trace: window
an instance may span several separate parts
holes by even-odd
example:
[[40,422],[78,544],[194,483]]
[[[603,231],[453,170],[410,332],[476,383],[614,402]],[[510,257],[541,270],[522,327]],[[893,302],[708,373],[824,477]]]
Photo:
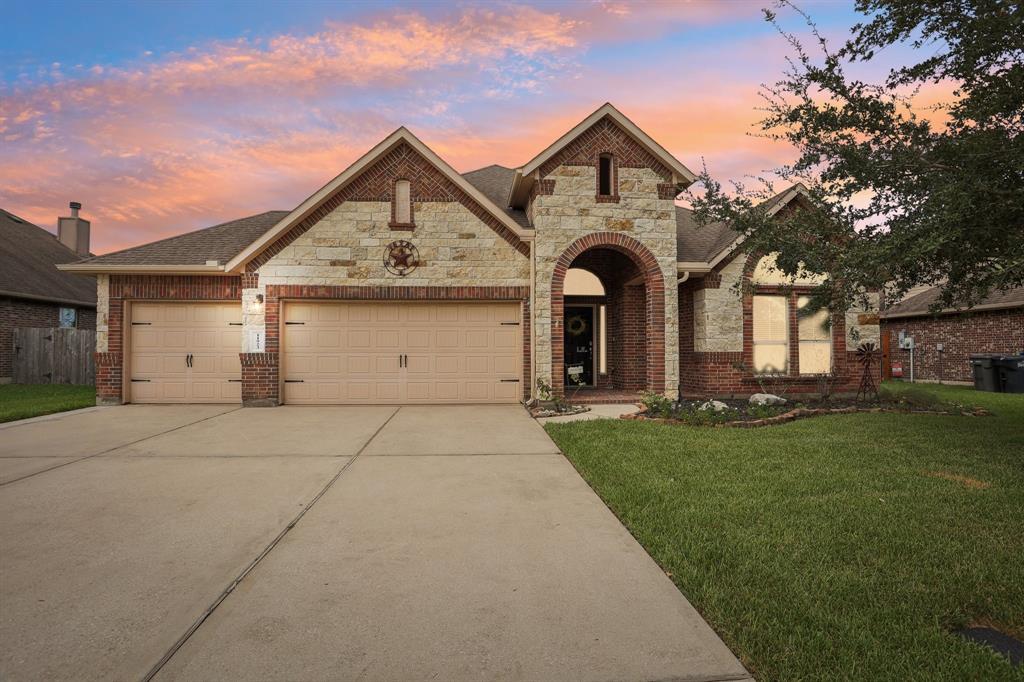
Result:
[[597,276],[587,270],[579,268],[570,268],[566,273],[563,288],[563,294],[567,296],[605,296],[605,290],[601,281]]
[[599,177],[598,194],[602,196],[613,196],[613,160],[610,154],[602,154],[599,158]]
[[394,223],[400,225],[412,225],[411,189],[409,180],[399,180],[395,183],[394,206]]
[[829,314],[827,310],[821,310],[809,315],[803,315],[799,313],[810,303],[810,297],[802,296],[797,299],[799,334],[799,370],[801,374],[826,374],[832,371],[832,351],[831,331],[829,324]]
[[77,326],[77,311],[75,308],[61,307],[59,310],[59,326],[62,328],[73,328]]
[[788,300],[787,296],[767,295],[754,295],[753,300],[753,359],[754,371],[758,373],[775,373],[788,371],[789,348],[788,337]]

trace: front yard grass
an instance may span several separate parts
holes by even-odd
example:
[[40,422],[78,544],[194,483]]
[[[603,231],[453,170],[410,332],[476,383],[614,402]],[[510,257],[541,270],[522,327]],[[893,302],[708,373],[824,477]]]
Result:
[[95,406],[95,388],[91,386],[52,384],[31,385],[11,384],[0,385],[0,423],[91,406]]
[[1005,658],[949,632],[973,622],[990,625],[1024,639],[1024,395],[989,394],[961,388],[933,386],[925,388],[943,400],[981,406],[994,413],[988,417],[880,413],[825,416],[762,429],[713,428],[618,420],[549,424],[545,428],[595,490],[758,679],[1024,680],[1024,667],[1012,668]]

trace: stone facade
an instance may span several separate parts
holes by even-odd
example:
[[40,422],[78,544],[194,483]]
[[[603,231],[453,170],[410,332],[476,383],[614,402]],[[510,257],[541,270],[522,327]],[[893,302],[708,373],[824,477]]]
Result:
[[531,208],[535,229],[536,277],[535,285],[536,307],[534,335],[538,378],[554,385],[560,384],[560,377],[552,377],[552,335],[559,333],[561,320],[552,320],[552,283],[558,258],[577,240],[593,233],[616,232],[633,238],[652,254],[660,267],[664,290],[664,390],[671,395],[675,394],[678,381],[678,359],[675,351],[678,333],[678,317],[675,281],[676,273],[676,229],[673,199],[660,198],[659,187],[666,179],[650,168],[617,167],[618,202],[597,202],[596,197],[597,170],[595,165],[557,165],[544,178],[553,181],[549,194],[539,193],[532,199]]
[[737,257],[732,259],[719,271],[713,276],[706,278],[701,287],[693,290],[693,318],[694,352],[741,352],[743,348],[743,304],[739,284],[744,276],[745,258]]

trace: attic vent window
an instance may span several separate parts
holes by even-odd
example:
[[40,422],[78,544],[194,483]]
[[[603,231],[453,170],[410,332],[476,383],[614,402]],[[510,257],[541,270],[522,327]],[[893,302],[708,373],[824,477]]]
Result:
[[598,159],[598,167],[597,169],[598,181],[597,201],[614,202],[618,201],[615,163],[611,154],[601,154]]
[[390,226],[393,229],[403,229],[410,230],[414,227],[412,214],[411,187],[409,180],[397,180],[395,184],[392,205],[392,220]]

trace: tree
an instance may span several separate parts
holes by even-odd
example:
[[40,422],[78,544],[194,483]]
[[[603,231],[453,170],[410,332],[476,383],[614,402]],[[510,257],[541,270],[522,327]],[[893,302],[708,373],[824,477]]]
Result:
[[[758,134],[791,143],[799,154],[795,163],[775,170],[783,179],[802,182],[809,198],[805,208],[770,216],[765,208],[773,187],[762,178],[753,190],[738,182],[727,193],[705,168],[700,177],[703,195],[690,194],[698,222],[729,221],[745,238],[742,249],[752,253],[778,252],[778,268],[792,277],[802,268],[827,276],[816,303],[840,311],[867,290],[884,288],[896,296],[919,284],[941,285],[942,295],[936,306],[972,305],[992,291],[1024,286],[1024,3],[1007,0],[856,0],[856,10],[867,18],[854,26],[842,47],[833,51],[809,17],[788,0],[777,4],[805,19],[816,44],[814,57],[795,35],[783,29],[774,10],[764,10],[765,17],[792,46],[789,67],[780,82],[761,88],[767,109]],[[850,75],[895,46],[907,49],[921,61],[890,68],[883,82],[872,84]],[[921,115],[913,108],[923,91],[950,87],[950,100]]]

